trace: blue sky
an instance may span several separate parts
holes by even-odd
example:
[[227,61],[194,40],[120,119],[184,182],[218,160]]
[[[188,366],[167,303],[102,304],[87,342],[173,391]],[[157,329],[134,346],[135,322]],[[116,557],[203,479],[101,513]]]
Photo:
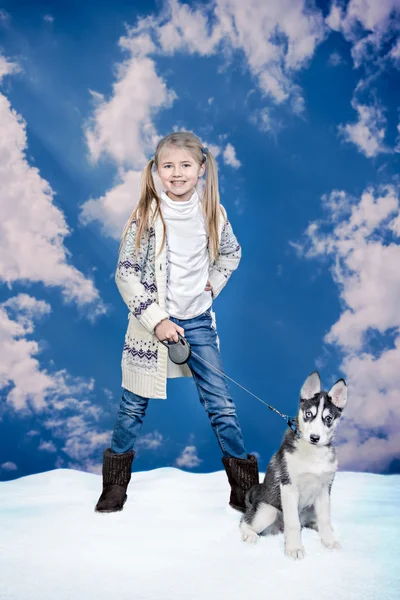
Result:
[[[399,1],[390,0],[378,6],[373,0],[308,4],[301,0],[250,0],[246,16],[241,13],[239,0],[211,2],[140,2],[0,3],[0,163],[2,187],[0,286],[0,431],[0,481],[56,468],[71,468],[100,473],[103,448],[108,447],[122,391],[120,363],[128,311],[114,283],[119,238],[126,220],[137,201],[141,171],[163,136],[178,129],[192,130],[215,156],[219,166],[221,199],[243,251],[242,263],[214,304],[225,373],[283,412],[296,414],[301,385],[309,373],[318,368],[325,389],[344,376],[349,386],[349,400],[337,438],[341,469],[388,473],[400,470],[400,317],[396,302],[400,292],[399,260],[400,44]],[[198,473],[222,469],[220,450],[191,379],[169,380],[167,400],[151,400],[139,443],[136,470],[175,465]],[[247,449],[258,454],[262,471],[283,437],[285,423],[254,398],[230,383]]]

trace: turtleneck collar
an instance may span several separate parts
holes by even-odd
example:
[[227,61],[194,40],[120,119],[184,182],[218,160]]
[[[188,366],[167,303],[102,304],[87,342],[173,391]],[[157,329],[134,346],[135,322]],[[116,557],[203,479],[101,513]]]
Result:
[[171,209],[182,215],[188,215],[197,207],[199,199],[198,193],[195,187],[192,195],[189,200],[185,201],[176,201],[171,199],[163,189],[160,195],[161,201],[165,204]]

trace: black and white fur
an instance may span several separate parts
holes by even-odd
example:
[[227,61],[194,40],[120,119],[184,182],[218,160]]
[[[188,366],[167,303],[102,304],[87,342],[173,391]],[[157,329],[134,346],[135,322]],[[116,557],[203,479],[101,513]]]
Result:
[[294,421],[301,435],[299,438],[291,428],[286,431],[281,447],[273,456],[268,466],[263,483],[252,486],[246,494],[246,511],[240,520],[241,540],[255,543],[260,535],[273,534],[284,531],[285,553],[289,558],[300,559],[304,557],[305,551],[301,541],[301,527],[308,527],[318,531],[322,542],[328,549],[339,549],[340,545],[333,533],[330,517],[330,494],[337,467],[337,460],[335,450],[331,442],[342,412],[347,402],[347,386],[344,379],[339,379],[328,392],[322,391],[319,373],[315,371],[306,378],[301,390],[299,411]]

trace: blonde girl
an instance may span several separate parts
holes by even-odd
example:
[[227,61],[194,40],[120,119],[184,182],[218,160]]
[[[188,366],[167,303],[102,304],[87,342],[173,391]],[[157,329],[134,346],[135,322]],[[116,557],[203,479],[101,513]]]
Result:
[[[135,444],[141,430],[149,399],[165,399],[167,378],[191,376],[196,384],[200,401],[208,416],[222,454],[222,460],[231,488],[229,505],[243,513],[245,509],[244,498],[246,490],[259,481],[257,458],[246,451],[235,405],[230,395],[222,365],[213,303],[241,261],[241,250],[219,196],[217,164],[211,153],[193,133],[182,131],[166,135],[158,144],[154,155],[143,170],[139,202],[127,221],[122,235],[115,278],[119,291],[129,310],[121,364],[123,391],[110,446],[103,451],[103,489],[95,508],[97,512],[121,511],[127,498],[126,490],[131,477],[131,467],[135,452]],[[167,347],[161,341],[178,342],[178,333],[186,338],[194,352],[186,363],[178,366],[169,359]],[[153,165],[163,190],[158,194],[153,179]],[[206,173],[204,189],[200,198],[196,185]]]

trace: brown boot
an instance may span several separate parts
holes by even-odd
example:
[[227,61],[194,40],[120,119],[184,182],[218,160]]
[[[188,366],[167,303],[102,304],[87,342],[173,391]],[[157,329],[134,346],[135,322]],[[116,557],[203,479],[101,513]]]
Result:
[[131,478],[131,467],[135,452],[134,450],[119,454],[111,453],[111,449],[107,448],[103,454],[103,463],[102,467],[103,483],[103,490],[95,508],[95,512],[112,512],[121,511],[127,499],[126,489]]
[[231,487],[231,491],[229,504],[235,509],[241,512],[245,512],[245,495],[246,491],[255,484],[259,484],[259,473],[256,455],[248,454],[247,459],[243,459],[232,457],[222,457],[222,461]]

